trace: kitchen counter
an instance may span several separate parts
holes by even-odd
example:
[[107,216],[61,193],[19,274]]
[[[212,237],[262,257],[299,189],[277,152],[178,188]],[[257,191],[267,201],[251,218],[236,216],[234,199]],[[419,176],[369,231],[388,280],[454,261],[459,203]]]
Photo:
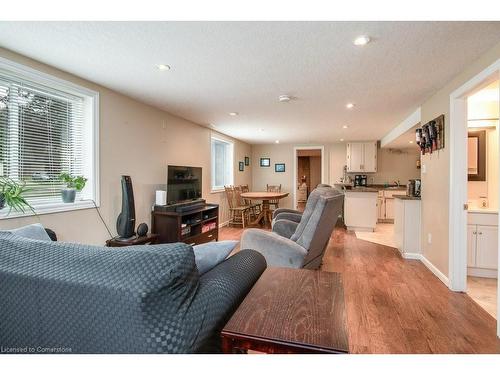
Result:
[[393,198],[404,200],[421,200],[421,197],[417,197],[404,195],[393,195]]
[[471,207],[473,208],[469,208],[468,211],[470,213],[475,213],[494,214],[498,214],[498,209],[494,208],[483,208]]
[[406,187],[402,185],[398,186],[392,186],[386,187],[383,185],[377,185],[359,186],[355,187],[351,185],[347,184],[343,184],[339,183],[340,184],[335,184],[336,186],[343,187],[348,191],[353,192],[376,192],[384,190],[385,191],[401,191],[406,190]]

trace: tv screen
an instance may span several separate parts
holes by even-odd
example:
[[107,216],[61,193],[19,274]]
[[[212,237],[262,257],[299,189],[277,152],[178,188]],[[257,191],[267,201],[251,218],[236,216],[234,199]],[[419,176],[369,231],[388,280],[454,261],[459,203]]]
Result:
[[167,200],[168,204],[173,204],[181,202],[189,201],[201,198],[202,194],[202,168],[198,167],[180,166],[172,166],[168,165]]

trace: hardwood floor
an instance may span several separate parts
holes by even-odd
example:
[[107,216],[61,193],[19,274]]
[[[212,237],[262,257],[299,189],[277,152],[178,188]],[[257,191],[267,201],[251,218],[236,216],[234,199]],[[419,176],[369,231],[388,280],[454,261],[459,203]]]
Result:
[[[419,261],[402,259],[397,249],[357,239],[354,234],[339,228],[334,231],[324,258],[321,270],[341,273],[343,277],[350,353],[500,353],[500,341],[496,336],[496,320],[471,299],[467,294],[452,292]],[[243,231],[239,228],[221,228],[220,239],[239,239]]]

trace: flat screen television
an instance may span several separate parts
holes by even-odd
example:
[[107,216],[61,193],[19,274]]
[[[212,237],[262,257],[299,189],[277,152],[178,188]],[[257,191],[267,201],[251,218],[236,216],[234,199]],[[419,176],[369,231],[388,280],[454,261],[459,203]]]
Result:
[[195,200],[202,197],[202,167],[176,166],[172,166],[168,165],[167,192],[167,204],[173,204]]

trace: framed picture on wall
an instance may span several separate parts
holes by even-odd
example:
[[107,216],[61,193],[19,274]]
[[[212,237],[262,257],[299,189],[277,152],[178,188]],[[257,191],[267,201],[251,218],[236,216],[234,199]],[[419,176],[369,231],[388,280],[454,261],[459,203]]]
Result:
[[244,162],[240,161],[239,164],[239,171],[244,171]]
[[270,167],[270,158],[260,158],[260,167]]
[[275,164],[275,172],[285,172],[285,164],[283,163],[279,163]]
[[249,166],[250,161],[248,156],[245,156],[244,161],[245,166]]

